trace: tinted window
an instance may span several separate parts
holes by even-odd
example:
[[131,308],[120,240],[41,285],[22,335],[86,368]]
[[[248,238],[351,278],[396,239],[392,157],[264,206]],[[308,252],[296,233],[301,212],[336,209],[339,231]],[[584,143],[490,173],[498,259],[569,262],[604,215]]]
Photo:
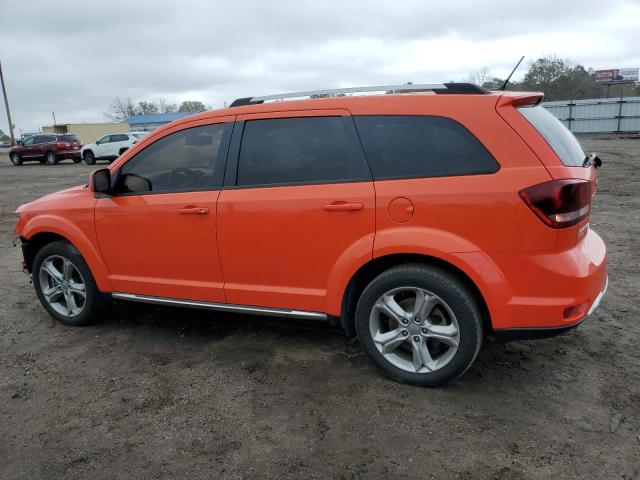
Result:
[[123,166],[115,177],[115,190],[119,193],[161,192],[199,190],[217,188],[220,182],[226,154],[226,147],[230,124],[215,124],[187,129],[166,136],[146,147]]
[[30,137],[25,140],[24,139],[23,145],[30,145],[34,143],[35,141],[35,137]]
[[73,135],[62,135],[58,137],[60,139],[58,140],[69,142],[76,142],[80,143],[81,142],[79,138],[77,136]]
[[582,166],[586,156],[580,144],[573,134],[551,113],[541,106],[525,107],[517,109],[542,136],[558,156],[564,165],[569,166]]
[[239,157],[237,184],[243,186],[283,184],[313,182],[340,182],[370,178],[364,158],[348,134],[342,117],[306,117],[247,121],[245,125]]
[[362,116],[354,118],[364,149],[375,179],[446,176],[493,173],[499,169],[499,165],[490,153],[468,130],[458,123],[450,119],[432,116]]

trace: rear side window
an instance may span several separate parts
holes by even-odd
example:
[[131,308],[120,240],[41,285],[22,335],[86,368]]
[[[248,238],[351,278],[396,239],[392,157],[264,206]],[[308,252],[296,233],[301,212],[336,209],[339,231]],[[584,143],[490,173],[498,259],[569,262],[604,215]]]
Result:
[[499,164],[485,147],[465,127],[448,118],[432,116],[356,116],[354,120],[375,179],[412,178],[495,173],[499,168]]
[[586,156],[580,144],[573,134],[551,113],[541,106],[523,107],[517,109],[541,135],[555,152],[565,166],[582,166]]
[[62,135],[57,138],[61,141],[70,142],[80,142],[80,140],[77,136],[73,135]]
[[244,129],[238,162],[237,186],[263,186],[285,184],[356,181],[371,178],[367,166],[358,145],[348,133],[343,117],[303,117],[246,121]]
[[116,176],[114,188],[119,194],[150,193],[203,190],[218,188],[221,182],[231,125],[227,123],[201,126],[182,130],[168,135],[149,145],[124,164]]

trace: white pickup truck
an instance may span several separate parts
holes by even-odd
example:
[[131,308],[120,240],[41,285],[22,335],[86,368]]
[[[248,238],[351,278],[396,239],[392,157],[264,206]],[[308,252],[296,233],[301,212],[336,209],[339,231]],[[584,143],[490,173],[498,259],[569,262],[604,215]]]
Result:
[[84,145],[81,151],[81,156],[87,165],[91,165],[95,164],[97,160],[107,160],[110,162],[114,160],[125,151],[129,148],[141,138],[149,132],[129,132],[127,133],[115,133],[105,135],[94,143]]

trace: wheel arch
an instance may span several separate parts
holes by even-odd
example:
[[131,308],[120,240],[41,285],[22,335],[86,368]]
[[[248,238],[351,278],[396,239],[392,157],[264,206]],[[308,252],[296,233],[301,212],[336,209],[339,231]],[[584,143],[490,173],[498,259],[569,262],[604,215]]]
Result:
[[346,287],[342,296],[340,319],[340,324],[348,337],[355,336],[354,316],[357,303],[366,286],[377,276],[386,270],[399,265],[416,263],[439,268],[455,276],[468,288],[476,300],[481,311],[483,326],[485,334],[490,334],[493,330],[491,315],[485,296],[476,283],[467,272],[455,264],[437,257],[424,254],[412,253],[395,253],[374,258],[363,265],[353,274]]
[[46,245],[52,242],[61,240],[66,241],[76,248],[87,264],[100,291],[105,292],[111,291],[111,287],[108,270],[101,257],[97,248],[85,234],[71,224],[69,225],[62,219],[58,218],[57,220],[62,220],[64,226],[71,227],[67,229],[42,225],[26,225],[20,237],[23,244],[23,250],[28,271],[32,272],[33,262],[38,251]]

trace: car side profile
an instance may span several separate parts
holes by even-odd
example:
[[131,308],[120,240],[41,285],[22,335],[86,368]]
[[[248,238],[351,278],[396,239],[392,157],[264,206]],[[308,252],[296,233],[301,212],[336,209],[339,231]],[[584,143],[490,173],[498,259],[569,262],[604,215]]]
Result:
[[[421,386],[437,386],[461,376],[474,361],[484,337],[493,336],[502,341],[557,335],[576,326],[597,308],[607,287],[606,248],[601,238],[588,226],[600,159],[584,153],[576,138],[541,105],[541,93],[489,91],[471,84],[385,86],[237,99],[230,107],[183,118],[155,130],[124,153],[107,168],[93,172],[88,185],[64,190],[19,207],[16,233],[21,239],[25,268],[33,277],[35,290],[46,311],[66,325],[86,325],[98,319],[110,299],[307,319],[327,319],[358,340],[377,367],[393,379]],[[375,89],[383,95],[357,95]]]
[[143,134],[136,132],[131,132],[127,133],[116,133],[103,136],[94,143],[84,145],[81,151],[82,158],[88,166],[95,164],[97,160],[107,160],[110,162],[114,160],[120,155],[127,150],[141,138]]
[[63,160],[70,159],[75,163],[79,163],[81,159],[80,153],[83,143],[77,136],[70,134],[38,134],[33,136],[26,138],[19,144],[11,148],[9,152],[9,157],[12,164],[16,166],[20,166],[27,161],[36,161],[50,165],[54,165]]

